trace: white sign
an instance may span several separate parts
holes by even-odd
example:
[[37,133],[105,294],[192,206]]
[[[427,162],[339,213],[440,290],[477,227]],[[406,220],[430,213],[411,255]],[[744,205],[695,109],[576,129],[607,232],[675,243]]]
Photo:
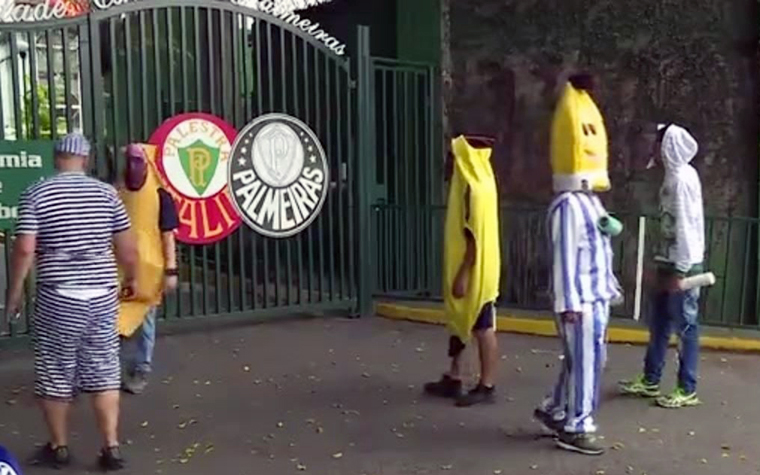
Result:
[[[217,0],[228,2],[276,17],[288,24],[303,31],[324,44],[337,55],[341,56],[345,54],[345,44],[329,34],[317,23],[303,17],[296,12],[331,2],[333,0]],[[59,0],[44,0],[40,3],[34,5],[16,0],[0,0],[0,22],[4,23],[48,21],[79,16],[85,12],[79,7],[70,6],[66,2]],[[91,9],[106,10],[126,4],[145,0],[91,0]]]
[[305,124],[296,118],[283,114],[269,114],[257,118],[240,131],[233,145],[229,167],[229,185],[235,206],[244,222],[255,231],[268,237],[283,238],[295,235],[307,228],[318,216],[326,199],[329,180],[329,168],[324,150],[314,132]]

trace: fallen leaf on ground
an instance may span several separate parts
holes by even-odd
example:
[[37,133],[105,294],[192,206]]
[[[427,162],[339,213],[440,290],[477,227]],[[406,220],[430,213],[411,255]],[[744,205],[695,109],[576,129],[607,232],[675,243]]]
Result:
[[451,470],[453,467],[453,465],[442,465],[441,468],[441,470]]
[[702,464],[706,464],[708,463],[707,459],[703,458],[702,460],[701,458],[701,462]]
[[339,452],[332,455],[333,460],[334,459],[339,459],[343,457],[343,453]]
[[305,471],[306,470],[306,466],[302,464],[298,464],[297,466],[297,470],[301,471]]
[[250,372],[250,367],[246,365],[246,366],[243,367],[243,370],[246,372]]
[[141,423],[141,427],[143,428],[148,427],[149,424],[148,421],[144,421]]
[[538,469],[538,465],[534,465],[536,464],[530,466],[531,471],[532,470],[536,470]]
[[283,428],[284,427],[284,423],[283,422],[279,422],[275,425],[279,428]]

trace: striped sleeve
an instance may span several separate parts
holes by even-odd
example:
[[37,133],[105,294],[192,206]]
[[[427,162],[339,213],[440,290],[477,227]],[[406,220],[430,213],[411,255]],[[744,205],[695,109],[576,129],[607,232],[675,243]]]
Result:
[[575,207],[571,198],[562,201],[553,209],[551,217],[551,235],[553,251],[552,280],[555,313],[578,312],[582,310],[580,291],[577,276],[580,232],[581,228],[579,212]]
[[123,203],[119,196],[114,190],[112,194],[113,211],[111,227],[112,225],[112,233],[115,234],[128,230],[130,227],[130,221]]
[[18,219],[16,225],[16,234],[19,235],[25,234],[32,235],[36,235],[39,227],[38,218],[33,198],[31,195],[30,190],[26,190],[20,198],[19,205]]

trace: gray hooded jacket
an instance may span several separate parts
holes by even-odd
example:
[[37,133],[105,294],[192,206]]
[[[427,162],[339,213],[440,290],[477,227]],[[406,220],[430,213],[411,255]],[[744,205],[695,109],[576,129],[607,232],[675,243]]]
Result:
[[704,220],[701,182],[697,171],[690,163],[697,153],[698,145],[695,139],[682,127],[670,124],[664,134],[662,144],[661,155],[665,170],[665,177],[660,192],[660,206],[662,241],[655,258],[658,261],[672,265],[677,272],[688,273],[695,265],[702,264],[704,257]]

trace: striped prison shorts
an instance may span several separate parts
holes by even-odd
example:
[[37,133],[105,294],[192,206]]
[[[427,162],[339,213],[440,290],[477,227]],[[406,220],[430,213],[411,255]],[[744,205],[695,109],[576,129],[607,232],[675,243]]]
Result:
[[121,373],[119,354],[119,340],[117,328],[118,308],[118,292],[116,287],[107,289],[93,295],[72,295],[63,290],[44,285],[38,287],[33,321],[34,329],[33,339],[35,355],[35,394],[40,398],[72,400],[79,392],[100,392],[120,389]]

